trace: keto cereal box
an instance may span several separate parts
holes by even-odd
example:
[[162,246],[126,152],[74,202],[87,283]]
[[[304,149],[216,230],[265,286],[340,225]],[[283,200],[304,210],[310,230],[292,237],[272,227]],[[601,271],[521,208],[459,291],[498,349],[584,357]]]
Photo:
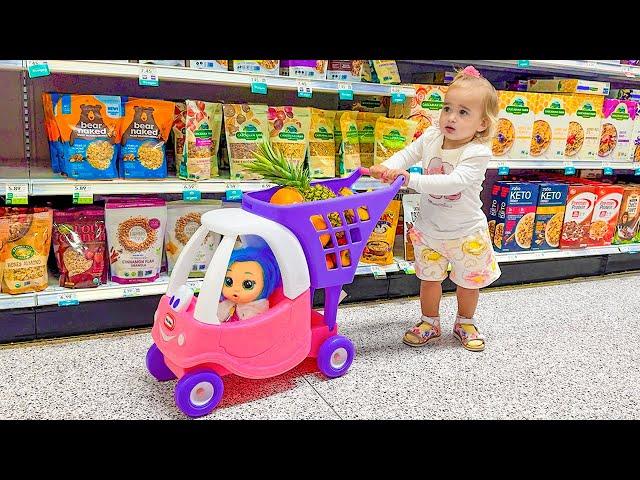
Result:
[[583,94],[566,95],[565,107],[568,113],[569,124],[568,125],[568,132],[565,149],[565,158],[569,159],[586,160],[598,160],[597,154],[600,141],[600,132],[602,117],[602,110],[604,97],[600,96]]
[[418,126],[414,135],[414,139],[419,138],[427,128],[432,125],[438,126],[440,114],[444,104],[444,99],[448,86],[436,85],[424,85],[414,84],[415,96],[410,99],[410,110],[409,119],[418,122]]
[[588,235],[590,227],[592,214],[597,196],[595,191],[596,189],[595,185],[581,184],[571,184],[569,187],[560,241],[560,248],[585,248],[588,244]]
[[489,237],[493,240],[496,227],[497,217],[499,206],[499,195],[501,184],[501,182],[497,182],[492,185],[491,194],[491,199],[488,211],[488,225]]
[[630,139],[633,133],[634,125],[638,105],[635,101],[612,99],[605,99],[603,105],[603,116],[601,128],[601,134],[598,155],[601,159],[605,159],[611,162],[625,162],[629,160],[630,143]]
[[558,248],[559,246],[569,185],[565,184],[553,182],[547,182],[539,184],[539,194],[535,220],[534,237],[531,246],[531,250],[542,250]]
[[617,244],[640,243],[640,185],[624,185],[622,200],[617,224],[612,243]]
[[502,159],[509,159],[520,160],[529,158],[536,104],[539,94],[524,92],[498,91],[499,107],[499,117],[494,138],[492,142],[492,149],[493,155]]
[[538,94],[538,100],[534,107],[535,114],[530,149],[530,156],[538,159],[555,160],[560,160],[564,158],[569,122],[569,116],[567,112],[567,96],[560,94]]
[[[498,218],[502,221],[501,215],[504,215],[503,227],[499,229],[497,223],[494,235],[494,244],[499,251],[506,252],[514,252],[527,250],[531,248],[539,189],[539,185],[535,183],[515,182],[504,182],[500,187],[499,199],[501,204],[498,213]],[[504,212],[501,212],[504,204]]]
[[624,187],[618,185],[601,184],[596,185],[595,192],[597,196],[595,203],[589,228],[587,242],[589,246],[602,246],[611,244],[614,233],[615,233],[623,195]]

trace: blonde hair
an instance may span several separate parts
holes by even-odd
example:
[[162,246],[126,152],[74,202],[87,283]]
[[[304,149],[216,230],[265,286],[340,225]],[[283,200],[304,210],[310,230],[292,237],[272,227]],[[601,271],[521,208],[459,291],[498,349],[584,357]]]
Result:
[[475,140],[484,143],[489,141],[493,138],[498,120],[499,104],[497,93],[492,84],[485,78],[481,76],[475,76],[466,72],[463,70],[456,70],[456,76],[449,86],[449,90],[454,87],[466,88],[483,89],[483,102],[484,116],[488,124],[487,128],[481,132],[476,132]]

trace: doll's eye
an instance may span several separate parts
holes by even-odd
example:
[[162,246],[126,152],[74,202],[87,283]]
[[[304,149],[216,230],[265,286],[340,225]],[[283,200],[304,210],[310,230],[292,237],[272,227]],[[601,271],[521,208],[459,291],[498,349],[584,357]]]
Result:
[[233,279],[230,277],[225,277],[225,278],[224,282],[227,287],[232,287],[233,285]]
[[252,290],[254,287],[256,283],[254,280],[247,280],[243,281],[243,288],[246,290]]

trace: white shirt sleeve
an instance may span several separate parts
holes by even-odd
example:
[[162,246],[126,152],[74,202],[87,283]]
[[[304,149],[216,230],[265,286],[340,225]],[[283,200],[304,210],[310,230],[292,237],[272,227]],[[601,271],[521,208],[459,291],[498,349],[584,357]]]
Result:
[[439,135],[439,129],[435,127],[431,126],[416,140],[403,149],[397,152],[381,164],[384,166],[391,169],[400,169],[405,170],[414,165],[422,161],[423,152],[426,145]]

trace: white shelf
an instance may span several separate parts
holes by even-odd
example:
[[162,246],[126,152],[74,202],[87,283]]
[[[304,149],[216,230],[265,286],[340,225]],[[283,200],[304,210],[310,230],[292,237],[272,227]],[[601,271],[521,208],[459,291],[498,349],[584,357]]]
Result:
[[506,160],[493,157],[489,164],[488,168],[492,169],[496,169],[502,166],[506,166],[512,169],[563,169],[566,167],[573,167],[577,169],[602,169],[609,167],[615,170],[634,170],[640,168],[640,162],[624,162],[614,163],[601,160],[574,160],[570,159],[560,160],[514,159]]

